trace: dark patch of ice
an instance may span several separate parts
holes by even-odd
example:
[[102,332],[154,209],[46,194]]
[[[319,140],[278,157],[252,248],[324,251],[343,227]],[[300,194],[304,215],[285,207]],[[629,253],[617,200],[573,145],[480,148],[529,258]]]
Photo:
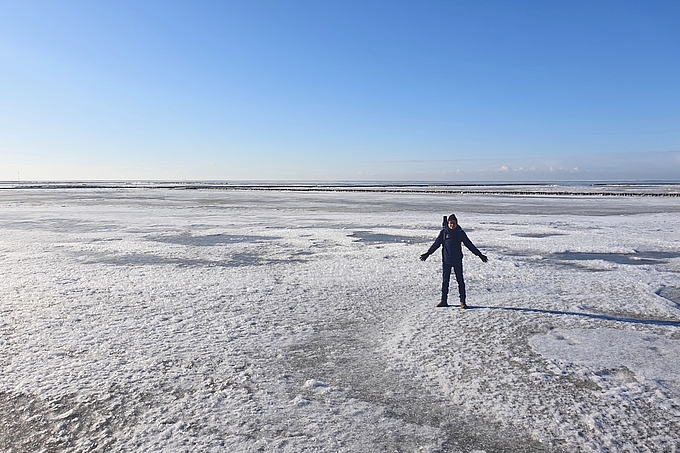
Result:
[[531,238],[546,238],[556,236],[561,236],[566,235],[563,233],[514,233],[513,235],[518,237]]
[[12,221],[2,222],[0,225],[3,228],[15,230],[35,230],[48,231],[62,233],[88,233],[119,230],[120,226],[105,222],[87,221],[75,219],[69,219],[53,218],[51,219]]
[[656,252],[652,251],[629,253],[599,253],[577,252],[566,251],[553,254],[554,258],[562,260],[575,261],[600,260],[611,262],[618,264],[635,265],[649,265],[666,263],[668,259],[671,259],[680,257],[680,253],[676,252]]
[[194,236],[187,234],[181,235],[156,237],[152,238],[153,241],[173,244],[195,246],[213,246],[223,244],[252,243],[282,239],[280,237],[268,236],[237,235],[223,234],[217,234],[201,236]]
[[355,231],[347,237],[356,238],[356,242],[363,242],[371,244],[394,243],[419,243],[428,242],[429,239],[407,236],[386,234],[382,233],[376,233],[369,231]]
[[618,383],[619,385],[623,384],[627,384],[636,383],[635,373],[630,370],[624,366],[619,367],[611,369],[607,368],[597,371],[594,374],[604,379]]
[[655,292],[656,294],[674,303],[680,307],[680,287],[667,286],[663,286]]
[[88,263],[98,263],[119,266],[169,265],[174,265],[182,267],[235,267],[254,266],[285,263],[302,262],[303,260],[299,258],[283,259],[268,259],[258,254],[250,253],[239,253],[226,256],[223,260],[213,260],[165,257],[156,255],[144,254],[106,255],[91,257],[85,261]]

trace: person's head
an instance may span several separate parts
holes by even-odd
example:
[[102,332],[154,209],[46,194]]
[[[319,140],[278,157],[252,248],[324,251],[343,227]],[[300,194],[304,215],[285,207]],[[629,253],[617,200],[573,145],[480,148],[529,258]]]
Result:
[[455,215],[453,214],[451,214],[448,218],[448,225],[449,229],[455,229],[457,225],[457,219]]

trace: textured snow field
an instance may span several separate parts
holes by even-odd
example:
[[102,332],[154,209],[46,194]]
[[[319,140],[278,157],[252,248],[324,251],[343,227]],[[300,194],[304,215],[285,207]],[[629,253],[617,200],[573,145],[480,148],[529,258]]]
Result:
[[[521,451],[680,452],[680,203],[677,198],[283,192],[238,190],[90,189],[0,190],[0,451],[136,451],[191,452],[195,451],[482,452]],[[464,261],[470,310],[435,308],[441,283],[439,255],[419,261],[438,233],[442,215],[455,212],[473,242],[490,258],[486,265],[468,252]]]

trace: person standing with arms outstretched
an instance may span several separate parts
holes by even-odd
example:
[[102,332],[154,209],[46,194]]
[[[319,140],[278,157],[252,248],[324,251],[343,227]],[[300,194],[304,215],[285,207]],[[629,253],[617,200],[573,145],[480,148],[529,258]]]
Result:
[[424,261],[431,255],[442,245],[443,280],[442,283],[442,295],[440,303],[435,306],[440,307],[448,307],[448,296],[451,271],[453,270],[455,274],[458,286],[460,299],[460,305],[463,309],[467,308],[466,301],[466,294],[463,273],[463,256],[461,244],[465,244],[468,249],[486,263],[488,260],[486,256],[479,251],[469,239],[464,231],[457,223],[456,215],[452,214],[447,218],[448,222],[443,227],[437,238],[428,251],[420,256],[420,260]]

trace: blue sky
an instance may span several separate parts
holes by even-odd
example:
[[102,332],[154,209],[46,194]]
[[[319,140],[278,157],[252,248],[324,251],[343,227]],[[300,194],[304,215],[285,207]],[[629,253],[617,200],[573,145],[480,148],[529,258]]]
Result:
[[576,1],[459,2],[283,1],[77,1],[16,1],[0,1],[0,180],[148,179],[159,180],[392,180],[405,181],[680,180],[680,2]]

